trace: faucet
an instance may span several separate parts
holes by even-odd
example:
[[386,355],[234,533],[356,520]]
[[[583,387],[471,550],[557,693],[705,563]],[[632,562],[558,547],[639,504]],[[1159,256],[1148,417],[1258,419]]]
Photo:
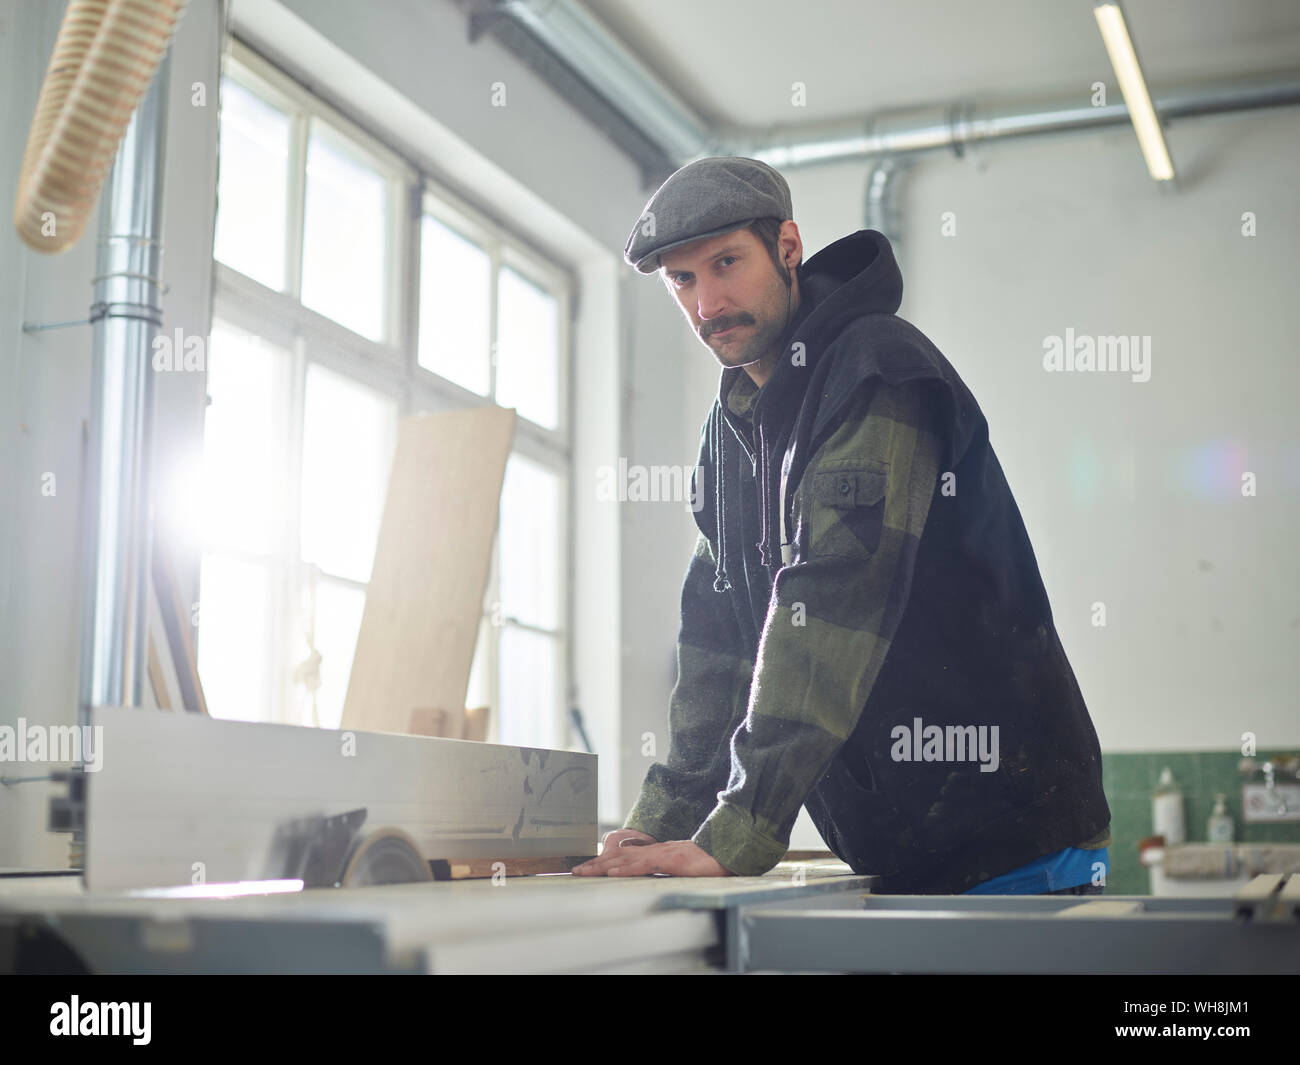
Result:
[[1276,789],[1279,776],[1300,780],[1300,758],[1294,755],[1277,755],[1261,763],[1251,758],[1242,758],[1239,763],[1239,773],[1244,778],[1263,777],[1267,801],[1272,807],[1273,812],[1282,815],[1288,814],[1288,808],[1284,793],[1279,793]]

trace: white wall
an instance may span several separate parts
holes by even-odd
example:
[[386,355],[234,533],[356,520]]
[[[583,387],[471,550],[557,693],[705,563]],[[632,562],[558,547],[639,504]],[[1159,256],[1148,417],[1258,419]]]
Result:
[[[1030,532],[1060,633],[1106,751],[1235,748],[1243,730],[1256,731],[1261,747],[1300,745],[1300,716],[1295,712],[1298,564],[1294,549],[1300,476],[1292,398],[1300,392],[1295,252],[1300,236],[1300,110],[1293,108],[1179,122],[1168,133],[1181,185],[1164,193],[1148,178],[1130,128],[986,146],[965,161],[927,156],[904,178],[902,266],[906,292],[900,314],[928,334],[962,375],[987,414],[991,438]],[[863,168],[842,165],[789,173],[796,220],[810,252],[863,225]],[[1150,335],[1152,373],[1145,384],[1117,374],[1046,373],[1042,365],[1044,338],[1070,328],[1080,335]],[[1258,497],[1241,497],[1240,473],[1256,473]],[[1244,211],[1256,212],[1258,236],[1240,235]],[[943,212],[956,214],[957,235],[940,235]],[[1092,603],[1106,604],[1106,626],[1092,625]]]
[[[676,677],[675,643],[680,624],[680,591],[697,532],[686,500],[627,502],[622,508],[634,518],[624,524],[623,544],[625,583],[622,627],[624,684],[622,760],[624,812],[633,803],[648,765],[668,754],[668,697]],[[628,463],[651,467],[693,467],[698,457],[699,430],[709,404],[686,400],[686,383],[701,355],[713,358],[701,350],[683,359],[681,335],[689,332],[679,311],[657,277],[642,276],[628,269],[623,281],[629,298],[628,343],[630,351],[624,413],[624,438]]]

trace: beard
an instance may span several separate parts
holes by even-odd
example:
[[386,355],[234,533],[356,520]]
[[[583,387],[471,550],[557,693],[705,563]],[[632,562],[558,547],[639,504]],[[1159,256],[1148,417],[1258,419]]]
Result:
[[[772,287],[765,292],[761,303],[751,312],[740,312],[723,319],[713,319],[707,325],[708,332],[700,338],[724,367],[738,367],[757,362],[775,354],[774,349],[787,325],[791,291],[774,273]],[[735,334],[716,340],[712,339],[713,334],[732,326],[738,327]]]

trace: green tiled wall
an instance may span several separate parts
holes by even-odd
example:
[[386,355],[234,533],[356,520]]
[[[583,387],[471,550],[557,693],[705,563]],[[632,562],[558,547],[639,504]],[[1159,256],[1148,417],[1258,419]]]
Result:
[[[1206,838],[1206,823],[1213,810],[1216,793],[1224,793],[1227,812],[1234,818],[1236,842],[1300,842],[1300,822],[1269,824],[1247,824],[1242,820],[1241,799],[1242,780],[1237,768],[1242,755],[1237,751],[1103,753],[1103,784],[1112,815],[1109,877],[1106,894],[1150,894],[1149,873],[1138,861],[1137,843],[1153,833],[1151,799],[1163,767],[1168,766],[1183,794],[1188,842],[1203,842]],[[1294,753],[1285,751],[1260,751],[1255,759],[1262,763],[1272,754]]]

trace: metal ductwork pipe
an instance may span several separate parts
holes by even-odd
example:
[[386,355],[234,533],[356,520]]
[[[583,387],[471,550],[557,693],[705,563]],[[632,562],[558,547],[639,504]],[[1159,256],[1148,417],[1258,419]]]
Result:
[[[1123,101],[1096,108],[1081,101],[1080,94],[1035,100],[998,108],[978,108],[968,103],[902,110],[810,125],[792,125],[764,130],[734,128],[715,131],[594,18],[572,0],[497,0],[494,10],[515,20],[584,79],[651,139],[660,144],[680,166],[705,154],[735,154],[758,158],[780,169],[944,150],[962,155],[966,145],[1012,137],[1068,132],[1128,123],[1130,119]],[[1287,71],[1269,77],[1173,87],[1153,98],[1162,121],[1300,103],[1300,71]]]
[[[1079,102],[1078,94],[996,108],[979,108],[970,104],[906,110],[867,118],[781,128],[756,137],[738,130],[727,138],[729,149],[758,158],[778,168],[786,168],[948,150],[960,157],[968,146],[1007,138],[1072,132],[1130,123],[1129,113],[1123,102],[1094,107]],[[1162,120],[1300,104],[1300,72],[1289,72],[1264,79],[1188,85],[1171,89],[1155,97],[1155,107]]]
[[101,199],[97,265],[90,319],[93,331],[92,388],[85,490],[87,529],[83,564],[82,651],[80,674],[80,723],[87,723],[91,705],[143,705],[151,544],[152,350],[162,322],[161,241],[169,59],[165,58],[126,130]]
[[495,10],[514,19],[600,92],[618,111],[660,145],[672,158],[683,162],[706,153],[715,140],[708,126],[629,50],[574,0],[498,0]]
[[145,670],[151,543],[152,350],[161,325],[161,229],[170,43],[187,0],[70,0],[40,92],[23,159],[13,218],[21,239],[35,251],[57,254],[77,243],[98,200],[100,225],[92,308],[92,389],[83,496],[81,648],[78,719],[87,725],[92,705],[142,705]]
[[896,248],[902,241],[901,209],[898,202],[901,195],[899,180],[910,164],[910,157],[889,155],[879,158],[868,173],[865,203],[865,227],[883,233]]

